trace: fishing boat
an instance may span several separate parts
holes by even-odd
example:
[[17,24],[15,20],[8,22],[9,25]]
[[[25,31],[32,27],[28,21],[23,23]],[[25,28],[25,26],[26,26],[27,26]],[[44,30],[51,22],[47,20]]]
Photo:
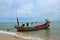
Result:
[[18,16],[17,18],[17,26],[14,27],[17,29],[17,32],[26,31],[30,31],[42,29],[46,29],[50,27],[50,22],[46,19],[45,18],[46,22],[45,23],[38,25],[30,27],[29,27],[27,22],[27,26],[26,28],[24,24],[21,25],[23,26],[19,26]]

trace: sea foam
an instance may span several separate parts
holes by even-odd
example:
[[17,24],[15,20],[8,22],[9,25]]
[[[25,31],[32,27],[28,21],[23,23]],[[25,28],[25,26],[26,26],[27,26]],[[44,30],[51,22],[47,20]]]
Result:
[[21,35],[23,34],[19,35],[17,33],[5,31],[0,30],[0,34],[5,34],[13,36],[24,39],[29,40],[44,40],[44,39],[37,37],[27,36]]

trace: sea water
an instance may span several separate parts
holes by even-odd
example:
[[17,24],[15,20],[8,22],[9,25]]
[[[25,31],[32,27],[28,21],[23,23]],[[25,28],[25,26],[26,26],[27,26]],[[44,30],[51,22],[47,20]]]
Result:
[[[32,37],[35,37],[35,39],[37,39],[38,40],[39,38],[43,38],[44,40],[60,40],[60,22],[51,22],[51,24],[50,24],[50,29],[44,29],[45,30],[27,31],[27,32],[16,32],[16,29],[12,29],[12,30],[10,30],[10,32],[14,32],[15,33],[15,32],[19,35],[22,34],[25,35],[25,38],[27,36],[31,37],[32,36]],[[16,23],[15,22],[0,22],[0,30],[7,31],[8,29],[14,28],[14,25],[16,25]],[[29,26],[35,26],[36,25],[42,24],[42,22],[35,22],[35,23],[33,23],[33,25],[31,25],[31,22],[29,23]],[[20,22],[20,25],[25,24],[26,25],[26,22]],[[38,38],[38,39],[37,38]]]

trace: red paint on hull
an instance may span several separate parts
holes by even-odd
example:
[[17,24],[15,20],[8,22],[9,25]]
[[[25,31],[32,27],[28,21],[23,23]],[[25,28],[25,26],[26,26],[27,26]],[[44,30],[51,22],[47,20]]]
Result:
[[40,28],[47,25],[43,24],[40,24],[42,25],[38,25],[33,28]]

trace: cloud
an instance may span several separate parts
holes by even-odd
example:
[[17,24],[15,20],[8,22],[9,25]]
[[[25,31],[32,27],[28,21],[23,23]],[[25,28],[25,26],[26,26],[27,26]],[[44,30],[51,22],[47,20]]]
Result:
[[[53,21],[53,19],[55,19],[56,20],[59,17],[59,13],[58,12],[60,11],[59,9],[60,9],[59,5],[58,5],[58,0],[41,0],[39,1],[39,0],[36,0],[34,1],[34,7],[35,9],[33,10],[33,13],[36,13],[38,15],[37,18],[41,17],[41,18],[48,18]],[[54,18],[52,19],[52,18]],[[58,14],[58,15],[57,15]],[[54,16],[54,17],[53,17]]]
[[4,3],[10,5],[15,1],[13,0],[0,0],[0,3]]
[[[20,17],[28,17],[32,15],[33,4],[30,2],[23,1],[19,4],[23,4],[19,6],[21,7],[17,10],[19,18]],[[19,17],[19,15],[20,15],[20,16]]]
[[[28,20],[29,21],[31,19],[31,20],[39,21],[47,18],[47,19],[50,19],[51,21],[57,21],[60,20],[59,17],[60,17],[60,14],[59,13],[60,13],[60,2],[59,2],[60,0],[5,0],[5,1],[4,0],[0,0],[0,19],[2,17],[2,18],[7,18],[8,19],[8,18],[15,18],[16,17],[16,10],[19,18],[19,20],[21,18],[21,20],[25,21],[24,20]],[[34,18],[32,19],[32,18]],[[29,20],[28,19],[29,19]]]

